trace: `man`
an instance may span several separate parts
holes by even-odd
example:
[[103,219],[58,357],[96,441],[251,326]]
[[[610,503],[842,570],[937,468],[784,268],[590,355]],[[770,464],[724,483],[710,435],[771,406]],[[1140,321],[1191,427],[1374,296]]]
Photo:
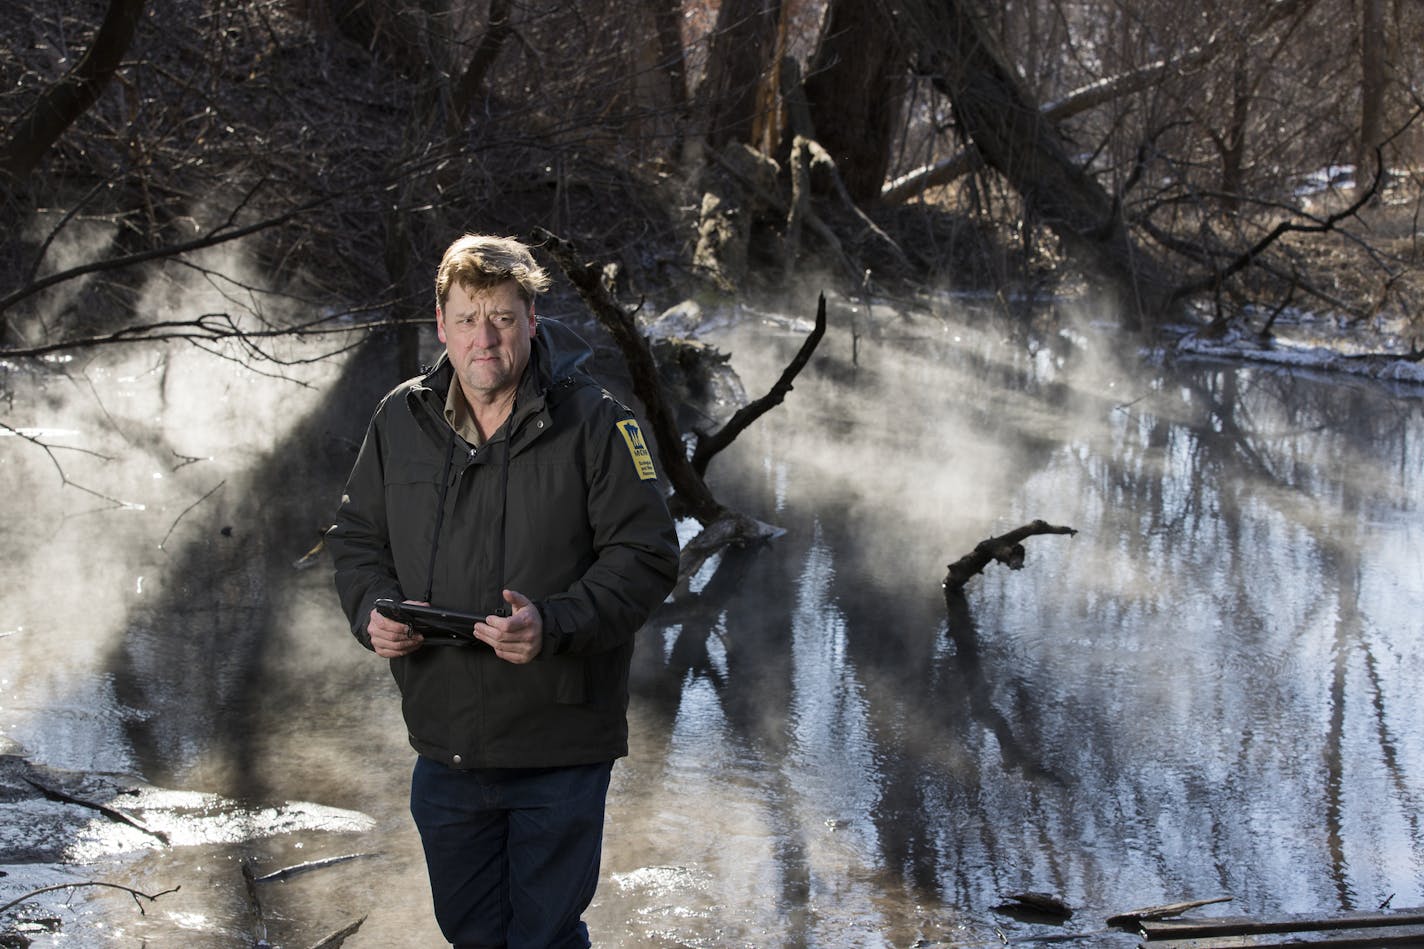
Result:
[[[376,408],[328,537],[340,599],[357,640],[391,663],[411,744],[418,753],[412,779],[411,812],[423,839],[437,922],[455,946],[548,949],[590,946],[582,916],[597,885],[606,793],[613,760],[627,754],[628,676],[634,633],[669,592],[676,577],[678,543],[650,455],[632,413],[600,389],[581,367],[590,350],[571,330],[536,318],[534,300],[550,281],[526,247],[511,239],[466,235],[447,248],[436,276],[436,329],[447,350],[430,373],[398,385]],[[427,636],[374,608],[379,597],[482,615],[460,645]]]

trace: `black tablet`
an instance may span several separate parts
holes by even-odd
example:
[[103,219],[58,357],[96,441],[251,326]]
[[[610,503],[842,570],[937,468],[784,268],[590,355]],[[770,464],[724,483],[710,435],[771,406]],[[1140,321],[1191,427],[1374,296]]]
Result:
[[375,601],[375,608],[383,615],[398,622],[404,623],[430,641],[478,642],[473,633],[473,626],[486,618],[486,614],[467,613],[439,607],[400,602],[387,598],[381,598]]

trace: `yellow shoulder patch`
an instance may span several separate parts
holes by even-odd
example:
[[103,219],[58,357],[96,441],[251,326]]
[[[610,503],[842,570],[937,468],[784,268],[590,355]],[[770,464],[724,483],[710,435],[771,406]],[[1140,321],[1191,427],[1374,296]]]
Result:
[[654,480],[657,476],[652,457],[642,434],[640,424],[635,420],[629,419],[617,423],[617,427],[627,446],[639,478],[643,480]]

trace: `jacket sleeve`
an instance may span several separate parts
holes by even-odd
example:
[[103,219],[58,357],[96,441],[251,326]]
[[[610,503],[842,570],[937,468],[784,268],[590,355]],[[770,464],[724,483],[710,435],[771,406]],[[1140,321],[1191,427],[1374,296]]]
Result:
[[343,493],[335,522],[326,535],[326,542],[334,562],[336,588],[353,635],[365,648],[372,648],[366,624],[376,599],[383,597],[402,598],[388,539],[379,410],[369,426]]
[[585,437],[587,508],[593,533],[594,560],[581,579],[565,592],[538,602],[545,629],[544,649],[555,655],[563,653],[588,654],[606,651],[627,643],[671,591],[677,579],[679,546],[675,526],[667,507],[661,480],[647,467],[640,469],[618,422],[633,422],[633,415],[620,407],[619,412],[595,411]]

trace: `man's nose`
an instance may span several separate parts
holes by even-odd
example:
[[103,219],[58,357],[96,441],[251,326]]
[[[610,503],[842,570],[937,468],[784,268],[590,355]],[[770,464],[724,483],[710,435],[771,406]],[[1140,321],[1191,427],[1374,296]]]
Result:
[[477,320],[475,326],[474,340],[477,347],[485,349],[492,348],[498,344],[500,335],[490,320]]

